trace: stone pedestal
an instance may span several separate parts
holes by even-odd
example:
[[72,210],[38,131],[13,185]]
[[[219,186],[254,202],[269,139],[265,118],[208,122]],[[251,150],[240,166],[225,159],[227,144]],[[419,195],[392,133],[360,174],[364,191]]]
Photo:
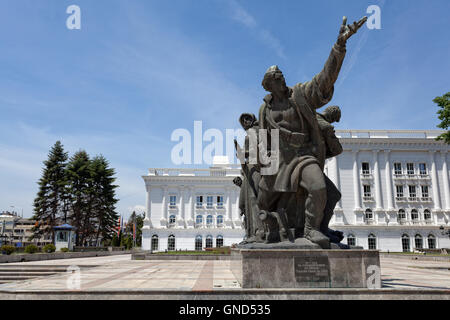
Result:
[[243,288],[374,288],[381,288],[379,252],[374,250],[333,250],[271,249],[232,249],[230,266],[233,273]]

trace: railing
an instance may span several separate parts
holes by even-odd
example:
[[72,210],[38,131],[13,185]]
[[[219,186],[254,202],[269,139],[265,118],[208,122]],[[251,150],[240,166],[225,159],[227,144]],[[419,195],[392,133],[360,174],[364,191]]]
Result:
[[371,196],[363,196],[363,201],[373,201],[373,197]]
[[208,176],[215,177],[236,176],[240,176],[240,165],[236,165],[232,164],[234,165],[229,165],[225,168],[216,169],[218,168],[201,169],[185,168],[181,169],[159,168],[149,168],[149,176],[203,176],[207,177]]

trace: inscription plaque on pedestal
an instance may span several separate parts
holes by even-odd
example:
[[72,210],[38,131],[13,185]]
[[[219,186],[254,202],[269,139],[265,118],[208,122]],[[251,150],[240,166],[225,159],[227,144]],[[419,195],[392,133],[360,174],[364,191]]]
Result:
[[318,257],[294,257],[294,265],[295,277],[297,284],[303,287],[331,287],[330,278],[330,265],[328,257],[316,256]]

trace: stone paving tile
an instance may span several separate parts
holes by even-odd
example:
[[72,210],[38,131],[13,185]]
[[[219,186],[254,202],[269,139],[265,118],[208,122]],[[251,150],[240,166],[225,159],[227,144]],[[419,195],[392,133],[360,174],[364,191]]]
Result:
[[[230,288],[240,288],[239,284],[230,270],[230,261],[183,261],[179,260],[171,261],[132,261],[130,255],[78,259],[45,261],[29,263],[17,263],[12,265],[64,265],[97,266],[93,268],[81,269],[82,290],[92,291],[106,289],[167,289],[200,291],[219,290]],[[433,268],[450,268],[450,262],[444,261],[422,261],[390,258],[381,258],[381,267],[383,286],[387,288],[416,289],[450,288],[450,271]],[[0,285],[0,289],[41,290],[67,290],[67,280],[70,274],[60,273],[48,277],[5,284]]]

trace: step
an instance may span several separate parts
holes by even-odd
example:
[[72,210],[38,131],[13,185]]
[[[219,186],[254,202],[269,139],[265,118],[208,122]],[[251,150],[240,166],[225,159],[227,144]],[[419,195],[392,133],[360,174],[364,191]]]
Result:
[[0,281],[6,281],[4,280],[13,281],[18,281],[31,279],[35,278],[39,278],[43,276],[14,276],[10,275],[12,276],[0,276]]
[[7,276],[48,276],[57,274],[56,272],[40,271],[32,271],[28,272],[18,271],[20,272],[14,271],[8,271],[6,272],[0,272],[0,277]]

